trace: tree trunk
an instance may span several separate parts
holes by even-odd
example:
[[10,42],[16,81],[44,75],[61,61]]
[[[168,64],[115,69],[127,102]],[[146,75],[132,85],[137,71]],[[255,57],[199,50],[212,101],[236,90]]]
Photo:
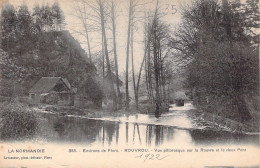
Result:
[[[153,42],[153,50],[154,62],[154,66],[155,84],[156,104],[156,108],[155,115],[158,116],[160,115],[161,111],[161,104],[159,82],[160,79],[159,78],[160,73],[159,62],[159,48],[158,43],[159,41],[157,32],[158,30],[157,23],[157,7],[156,9],[156,14],[154,19],[154,23],[153,32],[152,32],[154,37]],[[158,0],[157,1],[157,6],[158,8]]]
[[130,0],[129,12],[128,29],[127,45],[126,61],[126,84],[125,82],[126,89],[125,87],[126,91],[126,110],[129,110],[129,95],[128,82],[128,78],[129,62],[129,52],[130,36],[130,28],[131,24],[132,10],[133,3],[132,1],[134,0]]
[[135,78],[135,74],[134,61],[133,46],[133,15],[131,18],[131,24],[132,22],[131,27],[131,50],[132,66],[132,73],[133,85],[134,89],[135,101],[136,109],[138,109],[138,94],[136,86]]
[[112,94],[113,104],[113,110],[116,110],[116,99],[113,83],[112,76],[112,72],[111,70],[109,58],[107,46],[106,35],[105,27],[104,22],[105,22],[104,19],[104,12],[103,5],[101,0],[99,0],[100,14],[101,22],[101,26],[102,32],[104,36],[104,46],[106,59],[107,65],[107,76],[109,83]]
[[115,65],[116,79],[117,95],[117,100],[118,100],[117,102],[119,105],[120,110],[122,107],[122,101],[121,96],[119,83],[118,68],[117,56],[116,39],[116,32],[115,17],[114,2],[113,0],[112,1],[112,19],[113,31],[113,35],[114,51],[114,57]]
[[85,21],[84,26],[86,34],[87,43],[88,47],[88,51],[90,60],[92,60],[91,50],[90,47],[90,43],[88,33],[87,23],[86,18],[86,13],[85,2],[84,5],[84,15],[85,13],[84,19],[84,23]]
[[105,71],[105,58],[104,45],[104,39],[103,30],[102,33],[102,71],[103,83],[104,85]]
[[89,39],[88,32],[87,20],[87,16],[86,5],[84,1],[83,3],[83,10],[85,11],[81,11],[80,7],[78,8],[79,16],[78,16],[80,19],[82,23],[84,28],[87,41],[88,49],[88,54],[91,61],[92,59],[92,57],[91,52]]

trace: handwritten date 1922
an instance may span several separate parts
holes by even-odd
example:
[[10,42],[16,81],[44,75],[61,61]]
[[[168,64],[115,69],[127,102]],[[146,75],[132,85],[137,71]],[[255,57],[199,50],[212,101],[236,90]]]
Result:
[[164,156],[159,155],[161,154],[142,154],[135,157],[136,158],[143,159],[144,163],[145,162],[149,160],[162,160],[169,156],[170,155]]

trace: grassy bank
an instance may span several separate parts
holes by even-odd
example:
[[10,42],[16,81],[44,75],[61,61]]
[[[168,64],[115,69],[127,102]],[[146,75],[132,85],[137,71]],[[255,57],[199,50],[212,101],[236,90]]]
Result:
[[19,103],[21,102],[13,101],[15,102],[7,103],[1,103],[0,106],[0,116],[1,120],[0,129],[0,138],[3,140],[14,140],[30,138],[33,136],[37,128],[37,119],[34,111],[31,109],[25,104]]

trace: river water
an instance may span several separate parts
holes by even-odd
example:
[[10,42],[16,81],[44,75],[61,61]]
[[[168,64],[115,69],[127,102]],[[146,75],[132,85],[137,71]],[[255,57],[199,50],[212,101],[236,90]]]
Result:
[[158,118],[150,115],[141,114],[131,115],[127,115],[120,117],[98,118],[88,118],[76,116],[59,116],[52,114],[43,114],[43,118],[40,124],[40,129],[35,137],[38,141],[49,142],[81,144],[92,146],[114,147],[119,146],[148,147],[156,147],[163,146],[172,147],[176,146],[180,147],[182,146],[189,147],[211,145],[242,145],[259,146],[259,134],[252,135],[235,133],[228,131],[223,131],[204,129],[202,126],[198,127],[196,122],[188,115],[189,110],[193,108],[192,104],[187,104],[183,107],[173,107],[170,109],[170,113],[165,114]]

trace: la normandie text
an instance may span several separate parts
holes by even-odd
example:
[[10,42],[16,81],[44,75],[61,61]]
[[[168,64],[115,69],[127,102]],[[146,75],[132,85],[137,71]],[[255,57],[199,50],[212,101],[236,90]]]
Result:
[[8,149],[8,153],[45,153],[45,149]]

